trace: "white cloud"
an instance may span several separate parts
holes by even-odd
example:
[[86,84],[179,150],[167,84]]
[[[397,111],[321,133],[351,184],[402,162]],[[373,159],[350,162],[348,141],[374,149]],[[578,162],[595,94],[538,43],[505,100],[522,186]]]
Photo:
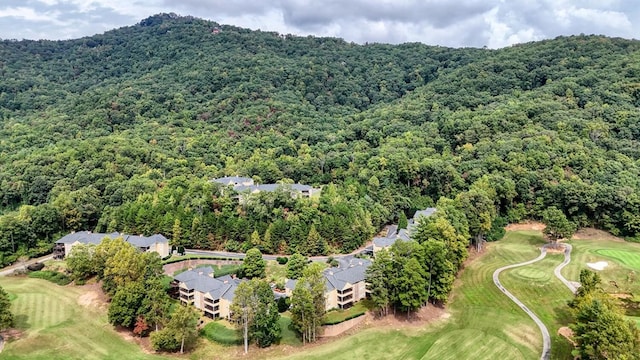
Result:
[[1,0],[5,7],[0,9],[0,38],[31,38],[38,36],[55,39],[86,36],[122,26],[131,25],[149,16],[162,12],[175,12],[182,15],[193,15],[221,23],[262,30],[303,35],[333,36],[356,42],[387,42],[396,43],[420,41],[428,44],[451,46],[502,47],[516,43],[581,33],[593,33],[624,37],[633,37],[640,33],[640,23],[631,20],[640,18],[640,8],[631,0],[462,0],[455,1],[443,0],[246,0]]
[[12,18],[24,20],[32,22],[48,22],[57,25],[63,26],[69,24],[59,20],[60,12],[56,11],[41,13],[36,12],[33,8],[25,7],[7,7],[0,10],[0,18]]

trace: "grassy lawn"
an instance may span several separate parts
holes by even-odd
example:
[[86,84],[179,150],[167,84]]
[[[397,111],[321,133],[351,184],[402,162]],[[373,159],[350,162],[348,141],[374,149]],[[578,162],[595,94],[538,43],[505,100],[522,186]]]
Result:
[[230,324],[224,320],[219,320],[215,321],[212,321],[206,324],[199,334],[204,337],[210,340],[218,343],[224,345],[238,345],[242,344],[243,339],[240,333]]
[[0,285],[12,295],[12,308],[16,317],[17,327],[25,332],[21,338],[6,345],[2,353],[2,359],[150,359],[159,359],[164,357],[144,354],[136,344],[127,341],[114,331],[107,321],[106,307],[86,306],[79,304],[87,292],[83,287],[67,286],[63,287],[41,279],[0,277]]
[[[293,359],[402,359],[539,359],[542,340],[538,329],[530,318],[495,287],[490,276],[498,267],[536,258],[543,241],[540,232],[508,232],[503,240],[489,244],[483,256],[467,265],[457,282],[447,309],[449,317],[421,327],[405,326],[382,328],[366,328],[352,335],[341,337],[324,344],[300,349],[300,341],[289,327],[290,319],[285,312],[280,320],[283,335],[281,345],[267,349],[250,348],[249,358],[262,359],[282,358]],[[10,294],[20,328],[26,331],[22,339],[6,344],[2,359],[148,359],[161,356],[143,354],[137,345],[123,340],[106,322],[106,308],[86,307],[78,304],[79,299],[86,291],[79,287],[70,286],[62,287],[40,279],[18,278],[0,278],[0,283]],[[552,336],[552,359],[571,359],[569,342],[556,335],[557,329],[568,322],[569,316],[566,304],[572,293],[553,276],[553,270],[562,260],[562,255],[549,253],[544,260],[528,266],[502,272],[501,281],[545,322]],[[573,240],[572,262],[563,272],[568,279],[577,281],[579,272],[587,262],[608,261],[610,265],[600,273],[607,291],[640,293],[640,282],[636,276],[640,244],[603,240]],[[241,347],[225,345],[239,342],[240,338],[235,330],[220,320],[206,325],[197,350],[186,357],[193,359],[213,358],[232,359],[243,355]],[[282,276],[284,267],[270,263],[268,273],[274,279]],[[343,316],[358,306],[343,312],[336,311],[329,313],[329,318]],[[640,317],[630,317],[640,325]]]
[[608,266],[601,271],[598,271],[602,279],[604,290],[610,293],[619,293],[640,294],[640,244],[620,241],[602,240],[582,240],[573,240],[569,243],[573,244],[572,262],[563,269],[563,274],[567,279],[577,281],[579,277],[580,270],[587,268],[586,263],[594,263],[600,261],[604,261],[608,262]]
[[282,314],[278,322],[281,328],[281,338],[280,343],[281,345],[300,346],[302,345],[302,342],[295,331],[289,328],[291,323],[291,319],[287,313]]
[[278,262],[274,260],[268,260],[266,268],[266,277],[267,281],[274,283],[284,283],[286,278],[287,273],[286,270],[287,266],[286,264],[282,265],[278,264]]
[[368,310],[369,302],[370,301],[364,300],[357,303],[353,306],[349,308],[344,310],[338,309],[327,312],[325,319],[325,324],[336,324],[338,323],[365,313]]
[[[491,276],[494,270],[501,266],[535,258],[539,253],[538,247],[544,243],[539,233],[524,232],[508,233],[504,240],[488,245],[485,255],[480,259],[469,264],[462,274],[455,288],[448,309],[451,315],[448,319],[421,328],[395,329],[370,328],[313,349],[295,354],[286,359],[351,359],[356,358],[379,359],[539,359],[542,340],[538,329],[528,316],[497,289],[493,284]],[[530,273],[524,272],[519,275],[548,278],[559,260],[552,259],[549,269],[539,268]],[[514,292],[529,287],[530,281],[517,281]],[[537,270],[543,271],[544,275],[537,274]]]

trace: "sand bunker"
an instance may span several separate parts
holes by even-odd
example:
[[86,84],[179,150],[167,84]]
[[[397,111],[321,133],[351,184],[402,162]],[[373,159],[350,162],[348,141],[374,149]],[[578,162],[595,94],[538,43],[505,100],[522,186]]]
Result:
[[605,261],[598,261],[600,262],[592,263],[587,263],[586,265],[591,268],[597,270],[601,271],[602,270],[608,266],[608,263]]

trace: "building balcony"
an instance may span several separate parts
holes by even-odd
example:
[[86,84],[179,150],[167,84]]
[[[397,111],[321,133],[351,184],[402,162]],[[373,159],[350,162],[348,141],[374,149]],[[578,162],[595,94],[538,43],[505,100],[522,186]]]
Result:
[[186,302],[190,302],[194,300],[194,296],[192,295],[187,295],[181,294],[180,297],[181,300]]
[[352,287],[344,290],[337,290],[338,297],[339,296],[344,295],[348,295],[353,293],[353,289]]
[[216,299],[204,298],[204,302],[210,304],[218,304],[220,301],[220,299]]
[[350,295],[342,296],[338,296],[337,302],[341,305],[353,302],[353,295],[349,294]]

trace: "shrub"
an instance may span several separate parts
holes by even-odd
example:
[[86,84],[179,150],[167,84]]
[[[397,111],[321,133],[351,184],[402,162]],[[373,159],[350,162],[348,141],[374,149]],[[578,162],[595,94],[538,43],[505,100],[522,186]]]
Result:
[[286,297],[281,297],[277,299],[277,305],[279,314],[280,313],[286,312],[290,307],[290,298]]
[[29,278],[35,278],[44,279],[54,283],[61,286],[68,285],[72,281],[70,277],[64,274],[58,272],[52,271],[36,271],[29,273]]
[[280,265],[283,265],[287,263],[288,262],[288,258],[286,257],[277,257],[276,260]]
[[165,328],[165,329],[158,331],[152,332],[150,336],[150,341],[152,346],[154,350],[159,351],[175,351],[179,350],[181,345],[177,338],[176,334],[170,329]]
[[30,271],[39,271],[41,270],[46,266],[42,263],[37,262],[32,264],[31,264],[27,266],[27,269]]

